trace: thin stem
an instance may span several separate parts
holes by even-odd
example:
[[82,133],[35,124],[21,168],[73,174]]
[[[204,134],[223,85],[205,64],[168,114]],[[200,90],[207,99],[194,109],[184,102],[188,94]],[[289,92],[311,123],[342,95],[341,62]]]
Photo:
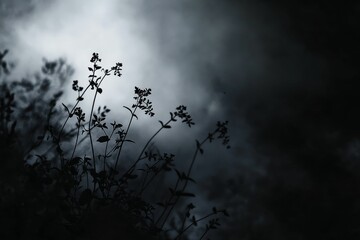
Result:
[[[140,197],[144,191],[150,184],[160,172],[160,170],[156,172],[155,172],[148,181],[146,181],[147,179],[148,173],[147,173],[145,178],[144,176],[144,180],[142,184],[141,189],[139,193]],[[152,168],[157,165],[160,161],[159,159],[157,162],[153,164],[150,168]]]
[[96,169],[95,154],[93,142],[91,131],[92,130],[91,127],[91,121],[93,113],[95,103],[97,94],[97,92],[96,90],[93,100],[91,110],[89,118],[89,125],[88,123],[89,132],[88,132],[90,139],[91,148],[93,159],[94,170],[96,173]]
[[[189,228],[185,228],[185,231],[184,228],[187,217],[186,215],[187,213],[185,213],[184,219],[183,219],[181,227],[181,230],[177,237],[176,236],[175,240],[179,238],[180,240],[180,236]],[[190,210],[187,209],[188,213],[191,213],[190,212]],[[190,226],[189,227],[190,229]]]
[[[62,134],[65,127],[65,126],[72,115],[75,109],[79,103],[81,98],[83,98],[84,94],[86,93],[90,86],[90,83],[84,90],[80,96],[79,98],[78,96],[76,103],[68,114],[68,115],[61,128],[59,132],[58,136],[56,140],[56,144],[60,149],[60,144],[61,134]],[[63,168],[64,164],[64,160],[62,156],[61,158],[61,168]],[[94,77],[91,79],[93,80]],[[94,71],[93,74],[94,75]]]
[[209,230],[209,228],[206,228],[206,229],[202,235],[199,239],[199,240],[203,239]]
[[[180,236],[192,226],[196,224],[194,223],[199,223],[199,222],[204,220],[212,216],[218,214],[216,213],[211,213],[209,214],[208,214],[205,216],[196,220],[190,224],[185,228],[181,231],[175,239],[176,240],[176,239],[180,239]],[[186,221],[186,218],[185,219]]]
[[[182,193],[186,188],[188,184],[189,180],[189,177],[191,173],[193,166],[197,157],[197,155],[201,146],[210,138],[208,137],[206,137],[197,147],[195,151],[190,165],[186,176],[185,182],[181,190]],[[171,207],[162,224],[161,227],[162,229],[165,224],[174,208],[178,201],[180,197],[180,195],[177,195],[174,203]],[[215,133],[217,131],[216,129]]]
[[[103,168],[104,172],[106,170],[105,166],[106,166],[107,150],[109,141],[107,141],[105,146],[104,155],[104,164],[103,162],[104,166]],[[106,136],[108,136],[106,132],[102,126],[101,128]],[[112,132],[110,136],[110,137],[107,138],[111,139],[113,132]]]
[[[52,111],[54,108],[54,107],[53,105],[50,109],[48,114],[47,115],[46,128],[44,128],[42,136],[39,142],[32,144],[32,145],[25,153],[25,155],[27,155],[33,150],[37,147],[41,145],[45,137],[46,133],[47,132],[50,125],[51,115],[52,117]],[[1,120],[3,118],[1,117],[0,117]]]
[[79,123],[77,131],[76,139],[72,153],[70,160],[73,159],[76,149],[78,145],[79,134],[80,130],[80,122],[79,120],[78,125]]
[[152,136],[147,142],[143,148],[137,159],[134,163],[123,176],[128,175],[126,174],[131,174],[134,170],[135,167],[142,158],[141,158],[148,146],[155,137],[159,134],[162,129],[164,129],[164,126],[168,125],[172,120],[170,119],[163,125],[159,128],[157,132],[155,132]]
[[[174,195],[171,195],[167,202],[166,201],[166,206],[157,220],[155,224],[156,226],[160,221],[161,219],[164,215],[168,209],[169,205],[167,204],[171,203],[172,199],[173,199]],[[174,191],[176,191],[180,182],[180,178],[178,178],[174,188]],[[163,227],[163,224],[162,225]]]
[[71,110],[63,124],[58,135],[58,137],[57,141],[60,142],[61,135],[65,127],[65,126],[70,118],[71,114],[73,114],[73,113],[75,109],[79,103],[81,101],[78,99],[81,99],[89,88],[90,87],[90,83],[84,90],[80,96],[77,100],[76,103]]
[[[91,120],[93,115],[94,109],[95,104],[98,92],[99,91],[97,91],[101,84],[104,79],[111,71],[107,71],[103,76],[98,84],[97,84],[95,93],[93,98],[91,110],[89,118],[89,124],[88,124],[91,148],[93,158],[94,170],[96,173],[96,163],[94,147],[91,131],[92,130],[91,125]],[[91,82],[95,77],[95,73],[96,69],[95,64],[96,66],[97,61],[95,61],[94,65],[93,76]]]
[[[98,84],[97,83],[96,88],[92,103],[91,112],[90,112],[88,128],[90,139],[91,148],[93,160],[93,167],[96,174],[96,163],[94,147],[91,131],[92,130],[91,125],[91,121],[93,113],[97,95],[98,94],[98,90],[102,82],[107,75],[109,75],[109,72],[111,71],[106,71],[105,73]],[[96,66],[97,61],[95,61],[94,64],[93,76],[91,82],[95,77],[95,73],[96,69],[95,64]],[[97,191],[96,190],[96,181],[94,181],[93,192]]]
[[117,167],[117,165],[119,161],[122,150],[123,145],[127,136],[131,125],[134,117],[136,115],[134,115],[138,107],[138,104],[136,104],[136,106],[132,112],[130,113],[132,114],[130,119],[126,130],[124,136],[122,140],[120,139],[121,142],[118,150],[118,154],[117,155],[114,169],[118,168]]

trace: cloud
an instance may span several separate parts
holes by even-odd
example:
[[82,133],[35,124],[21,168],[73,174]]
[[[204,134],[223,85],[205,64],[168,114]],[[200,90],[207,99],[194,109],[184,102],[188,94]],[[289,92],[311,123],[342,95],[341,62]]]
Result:
[[[39,69],[43,57],[50,59],[62,57],[68,60],[76,70],[74,78],[86,83],[88,61],[92,52],[98,52],[103,60],[103,66],[111,66],[114,62],[121,61],[124,65],[123,77],[119,79],[110,79],[104,83],[105,94],[99,98],[99,104],[109,104],[122,102],[127,105],[133,93],[133,86],[148,87],[152,88],[154,93],[153,100],[155,108],[159,109],[158,117],[162,118],[167,117],[167,112],[180,104],[188,105],[197,119],[212,119],[216,116],[222,114],[219,93],[223,90],[212,88],[212,81],[215,73],[211,68],[216,64],[222,35],[219,29],[223,24],[217,22],[217,27],[209,28],[206,22],[198,18],[196,14],[201,10],[199,6],[194,10],[188,7],[189,12],[178,12],[177,8],[190,3],[186,1],[169,3],[157,2],[150,5],[145,1],[109,1],[100,2],[94,1],[53,1],[46,3],[39,1],[32,2],[32,11],[8,23],[12,30],[8,43],[11,42],[11,50],[14,56],[22,56],[18,61],[19,77],[25,72],[30,72],[34,69]],[[19,3],[16,9],[24,9],[23,5]],[[199,35],[200,30],[204,32]]]

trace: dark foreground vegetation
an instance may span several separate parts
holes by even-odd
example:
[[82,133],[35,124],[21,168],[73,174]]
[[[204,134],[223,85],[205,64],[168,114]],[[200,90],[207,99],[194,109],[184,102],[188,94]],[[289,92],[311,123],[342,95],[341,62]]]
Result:
[[[196,214],[192,200],[196,195],[187,189],[195,181],[191,174],[197,156],[204,153],[203,145],[218,140],[227,148],[229,142],[227,122],[217,122],[213,130],[200,140],[194,140],[195,153],[189,152],[190,164],[186,169],[181,169],[176,166],[175,156],[170,153],[163,153],[152,144],[159,132],[168,130],[175,122],[181,122],[191,127],[194,123],[185,106],[181,105],[171,112],[167,120],[160,121],[159,129],[149,139],[144,146],[137,147],[137,156],[131,157],[125,153],[127,144],[137,144],[135,139],[129,139],[129,132],[134,121],[138,119],[138,113],[142,112],[150,117],[155,116],[150,99],[151,89],[141,89],[135,86],[134,105],[124,107],[124,111],[129,111],[129,119],[125,122],[108,121],[107,117],[110,109],[105,106],[97,106],[96,101],[99,94],[106,94],[106,89],[101,89],[101,84],[113,75],[120,78],[123,64],[119,63],[109,69],[103,68],[98,54],[94,53],[91,57],[87,85],[83,86],[81,81],[74,80],[71,85],[78,98],[71,104],[63,103],[59,101],[63,93],[62,86],[66,87],[73,70],[63,60],[49,61],[45,60],[43,68],[32,76],[18,80],[10,79],[14,66],[6,61],[7,51],[2,51],[0,58],[0,216],[0,239],[7,239],[207,239],[211,230],[219,227],[221,218],[229,215],[225,209],[213,207],[206,215]],[[91,96],[90,110],[81,108],[84,98]],[[165,177],[169,180],[161,186],[154,184],[156,179]],[[156,197],[148,192],[154,192],[154,186],[156,190]]]

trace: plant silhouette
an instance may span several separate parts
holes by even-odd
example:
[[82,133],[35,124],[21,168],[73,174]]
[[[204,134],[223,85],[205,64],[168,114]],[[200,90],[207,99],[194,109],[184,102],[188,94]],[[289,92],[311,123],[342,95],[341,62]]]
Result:
[[[150,98],[153,90],[135,87],[132,106],[124,106],[124,110],[129,112],[129,120],[125,123],[106,121],[110,109],[105,106],[96,106],[97,97],[106,91],[102,86],[103,81],[111,76],[121,77],[122,63],[117,63],[108,69],[101,66],[101,59],[97,53],[93,53],[90,62],[87,86],[82,86],[78,80],[72,81],[72,89],[77,95],[73,105],[64,103],[58,104],[63,91],[54,92],[50,85],[58,81],[62,87],[71,76],[73,71],[62,59],[51,61],[45,60],[41,72],[35,74],[33,79],[24,79],[20,81],[8,81],[14,66],[5,60],[6,51],[1,52],[0,59],[1,88],[0,97],[0,154],[1,158],[0,195],[1,204],[0,233],[3,239],[169,239],[187,239],[191,235],[201,239],[207,236],[209,231],[218,227],[222,215],[229,216],[226,210],[213,207],[208,214],[201,216],[194,213],[195,206],[190,200],[196,195],[188,190],[188,185],[196,181],[192,178],[193,167],[199,154],[204,154],[203,145],[218,140],[229,149],[228,122],[217,122],[213,130],[201,140],[195,140],[195,150],[187,169],[176,168],[176,156],[170,153],[161,152],[152,145],[154,138],[162,131],[169,129],[178,121],[190,127],[195,124],[185,105],[181,105],[171,112],[167,120],[161,121],[158,129],[143,146],[138,146],[138,155],[132,158],[128,167],[125,163],[125,145],[137,142],[129,138],[129,133],[135,120],[139,120],[138,113],[142,112],[150,117],[154,117],[155,113]],[[174,182],[166,186],[156,186],[162,191],[157,200],[148,198],[147,191],[154,187],[155,180],[168,175],[173,175]],[[82,101],[91,94],[91,105],[88,111],[82,109]]]

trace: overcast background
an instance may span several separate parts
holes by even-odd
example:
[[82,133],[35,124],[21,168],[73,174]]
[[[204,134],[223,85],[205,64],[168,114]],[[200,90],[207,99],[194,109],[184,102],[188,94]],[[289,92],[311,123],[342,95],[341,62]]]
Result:
[[[16,73],[19,77],[40,68],[42,56],[49,60],[64,57],[76,69],[74,79],[86,82],[88,62],[92,52],[99,52],[103,65],[109,67],[118,60],[124,64],[123,78],[108,78],[99,102],[112,108],[114,116],[124,116],[119,106],[126,105],[133,93],[133,86],[153,88],[153,100],[156,116],[149,124],[140,121],[136,128],[149,134],[156,128],[156,119],[164,119],[173,108],[180,104],[187,105],[198,125],[187,134],[181,126],[159,138],[174,143],[176,153],[183,154],[191,145],[190,137],[199,137],[217,120],[229,120],[232,150],[226,152],[216,147],[208,148],[208,155],[197,162],[196,173],[202,180],[198,184],[209,201],[228,207],[232,216],[218,233],[218,239],[357,239],[360,235],[359,219],[360,215],[360,184],[359,95],[359,41],[360,5],[355,1],[334,4],[327,1],[275,1],[155,0],[87,1],[1,0],[0,5],[1,48],[10,48],[10,57],[18,63]],[[71,99],[70,92],[63,101]]]

